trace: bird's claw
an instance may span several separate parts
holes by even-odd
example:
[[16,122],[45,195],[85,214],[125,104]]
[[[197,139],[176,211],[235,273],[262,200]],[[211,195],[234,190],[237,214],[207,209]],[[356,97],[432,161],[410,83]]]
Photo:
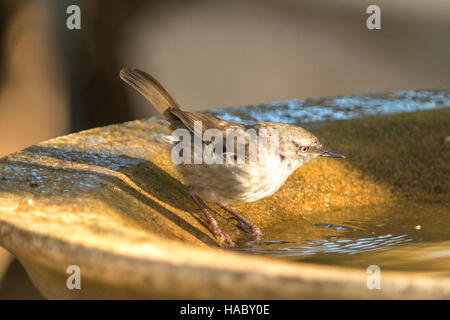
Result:
[[235,245],[235,244],[231,238],[225,233],[219,230],[215,232],[216,237],[220,238],[219,239],[219,243],[221,247],[222,246],[224,245],[230,247],[234,247]]

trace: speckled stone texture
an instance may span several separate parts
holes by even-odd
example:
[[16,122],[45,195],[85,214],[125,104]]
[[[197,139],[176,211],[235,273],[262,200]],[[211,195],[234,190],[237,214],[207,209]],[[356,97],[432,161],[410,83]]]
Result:
[[[162,139],[168,131],[153,118],[89,130],[53,139],[0,159],[0,243],[21,261],[37,287],[47,298],[273,298],[450,298],[450,279],[417,273],[383,272],[383,290],[367,290],[367,273],[363,270],[293,263],[241,254],[217,247],[216,241],[202,221],[198,210],[188,197],[186,187],[176,174]],[[366,117],[358,119],[310,124],[312,130],[327,148],[347,155],[347,161],[324,159],[311,162],[297,170],[280,190],[272,196],[257,202],[232,206],[265,229],[289,217],[337,209],[380,204],[411,198],[449,200],[449,172],[450,149],[442,140],[449,132],[448,90],[434,93],[442,96],[438,110]],[[223,229],[239,242],[249,238],[231,219],[214,205],[210,205]],[[66,285],[68,265],[77,265],[81,267],[82,290],[68,290]],[[388,103],[395,106],[396,94],[378,96],[377,104]],[[417,92],[417,104],[439,103]],[[257,115],[258,109],[250,106],[248,114]],[[360,102],[371,101],[369,97],[356,96]],[[326,108],[328,99],[322,99],[320,103]],[[270,105],[261,106],[261,115],[267,109]]]

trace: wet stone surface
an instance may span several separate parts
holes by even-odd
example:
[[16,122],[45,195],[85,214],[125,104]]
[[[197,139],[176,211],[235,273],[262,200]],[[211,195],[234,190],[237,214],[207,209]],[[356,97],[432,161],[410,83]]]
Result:
[[299,99],[272,102],[250,106],[240,106],[223,109],[212,110],[207,113],[226,120],[244,123],[254,123],[260,121],[267,121],[287,123],[308,126],[309,123],[359,118],[368,116],[438,109],[450,106],[450,90],[442,90],[417,90],[395,91],[384,94],[341,96],[325,98]]

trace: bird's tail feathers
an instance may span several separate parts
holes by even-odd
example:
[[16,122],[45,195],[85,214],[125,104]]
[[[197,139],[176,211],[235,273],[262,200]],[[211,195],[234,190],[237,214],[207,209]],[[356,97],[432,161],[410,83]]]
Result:
[[175,100],[159,82],[150,75],[138,69],[123,68],[120,72],[120,78],[143,95],[153,106],[153,107],[167,119],[173,119],[173,115],[169,111],[170,108],[181,109],[180,105]]

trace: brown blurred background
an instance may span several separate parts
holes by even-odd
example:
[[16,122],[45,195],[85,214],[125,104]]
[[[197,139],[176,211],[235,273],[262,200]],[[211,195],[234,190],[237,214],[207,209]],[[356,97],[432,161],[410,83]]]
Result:
[[[104,0],[0,0],[0,157],[35,143],[70,132],[149,116],[154,113],[144,100],[120,81],[117,73],[123,66],[137,67],[149,72],[161,81],[186,109],[197,110],[296,98],[358,93],[371,93],[395,90],[446,87],[450,86],[450,0],[384,0],[372,1],[350,0],[243,0],[217,1],[195,0],[184,1]],[[0,299],[24,298],[29,300],[42,298],[32,285],[18,262],[0,248]],[[371,3],[381,6],[381,30],[367,30],[366,25],[366,9]],[[81,30],[67,30],[66,25],[66,8],[75,3],[81,8]]]

